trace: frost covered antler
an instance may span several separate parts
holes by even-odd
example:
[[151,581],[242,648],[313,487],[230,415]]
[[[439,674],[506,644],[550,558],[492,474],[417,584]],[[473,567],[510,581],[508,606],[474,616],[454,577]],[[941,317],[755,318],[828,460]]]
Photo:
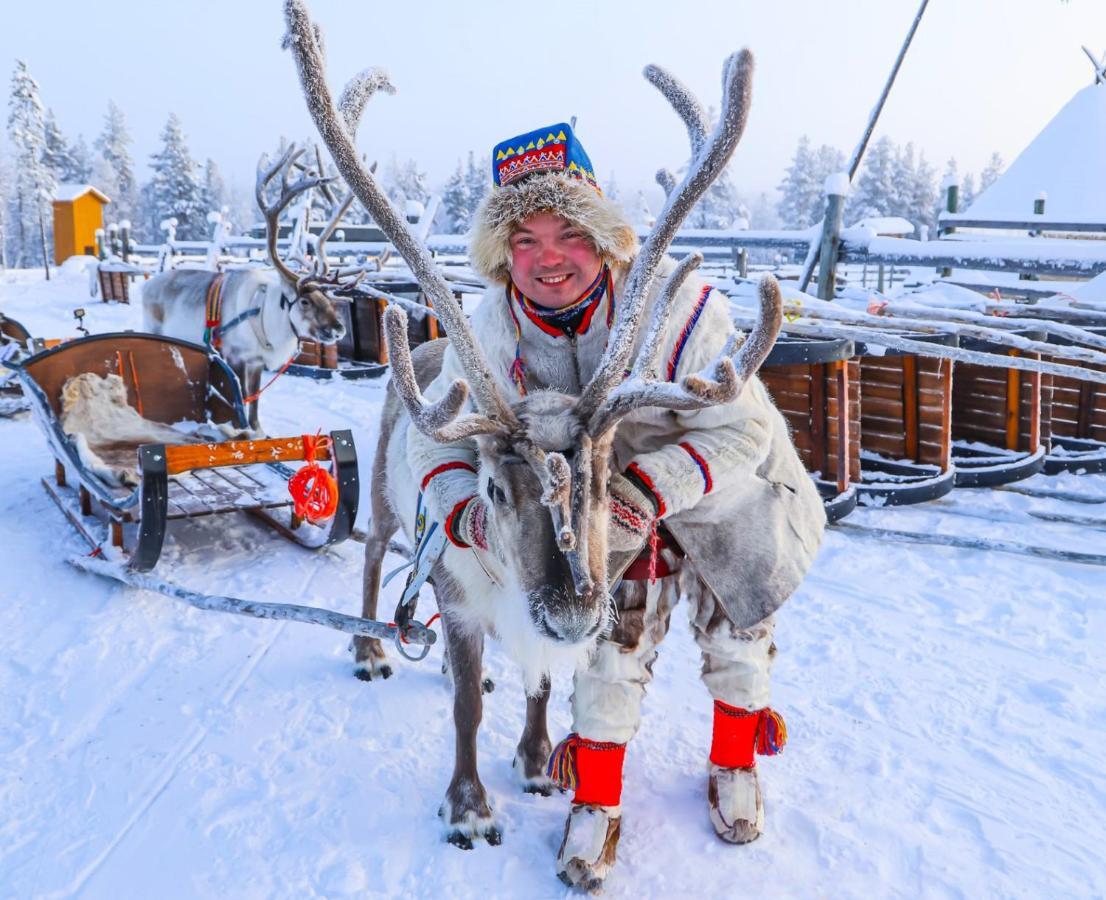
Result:
[[[646,300],[658,267],[687,214],[726,166],[744,131],[751,95],[752,54],[744,50],[727,58],[723,71],[723,93],[720,119],[710,134],[703,108],[689,90],[661,67],[647,66],[644,75],[668,99],[687,127],[692,156],[682,181],[678,183],[665,169],[658,173],[658,180],[666,187],[667,201],[627,276],[624,304],[599,366],[581,399],[579,410],[590,434],[598,438],[636,403],[676,409],[691,409],[725,402],[735,396],[743,383],[729,354],[720,357],[711,367],[674,385],[636,379],[619,389],[633,349]],[[680,285],[702,259],[692,256],[679,265],[663,289],[646,347],[647,366],[635,367],[639,375],[654,367],[670,306]],[[769,315],[762,315],[757,331],[746,344],[770,347],[779,326],[778,300],[775,314],[764,304],[764,297],[772,291],[762,287],[762,306]],[[743,370],[753,361],[743,353],[741,363]]]
[[285,14],[288,30],[284,42],[295,58],[309,112],[342,177],[409,266],[444,325],[467,378],[455,382],[441,402],[429,407],[418,391],[409,357],[393,340],[406,344],[406,316],[401,309],[388,310],[394,324],[386,332],[401,395],[415,423],[433,430],[424,432],[437,440],[454,430],[446,430],[447,423],[458,417],[470,388],[480,417],[456,422],[457,429],[473,435],[477,420],[491,430],[518,427],[518,420],[500,391],[460,307],[425,246],[413,235],[402,216],[395,210],[356,151],[354,138],[367,102],[376,91],[396,92],[383,71],[376,68],[365,69],[348,84],[336,106],[326,79],[322,31],[311,20],[303,0],[285,0]]

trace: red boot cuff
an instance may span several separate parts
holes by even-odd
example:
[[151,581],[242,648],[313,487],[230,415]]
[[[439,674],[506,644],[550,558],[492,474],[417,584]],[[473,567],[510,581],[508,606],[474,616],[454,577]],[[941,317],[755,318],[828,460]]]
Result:
[[573,802],[577,804],[592,804],[612,807],[621,805],[622,775],[626,744],[592,741],[573,733],[563,740],[552,753],[547,769],[548,776],[562,788],[575,791]]
[[755,755],[775,755],[781,751],[787,740],[786,726],[782,716],[769,708],[753,711],[731,706],[717,699],[714,704],[714,719],[710,761],[724,768],[747,768],[755,766]]

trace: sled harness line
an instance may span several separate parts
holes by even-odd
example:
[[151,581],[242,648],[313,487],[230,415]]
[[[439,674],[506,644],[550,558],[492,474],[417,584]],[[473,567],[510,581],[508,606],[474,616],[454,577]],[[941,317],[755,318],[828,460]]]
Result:
[[293,354],[282,366],[273,377],[263,386],[254,393],[244,398],[242,402],[244,406],[248,405],[257,401],[261,394],[266,390],[280,377],[285,373],[295,360],[298,354],[298,348]]
[[[133,351],[127,351],[131,369],[131,375],[134,388],[136,403],[136,408],[140,416],[144,414],[143,406],[136,366],[135,364]],[[118,373],[121,379],[125,380],[125,368],[123,360],[122,351],[116,350]]]
[[288,489],[293,501],[295,515],[312,523],[328,520],[333,517],[337,509],[339,494],[337,482],[331,472],[318,465],[316,458],[319,451],[330,449],[330,437],[321,436],[321,431],[314,436],[302,435],[305,464],[289,479]]

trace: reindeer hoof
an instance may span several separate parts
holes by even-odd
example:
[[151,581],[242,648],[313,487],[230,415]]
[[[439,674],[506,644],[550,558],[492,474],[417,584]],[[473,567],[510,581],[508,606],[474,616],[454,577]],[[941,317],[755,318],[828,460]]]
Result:
[[473,850],[474,846],[471,838],[460,830],[455,830],[447,834],[446,841],[452,845],[464,850]]
[[495,682],[490,677],[486,677],[481,681],[482,694],[489,694],[495,691]]
[[499,829],[493,826],[484,832],[484,837],[488,844],[492,846],[498,846],[502,844],[502,835]]
[[383,663],[368,661],[355,664],[354,674],[356,678],[363,681],[370,682],[376,679],[386,680],[392,676],[393,671],[390,665]]

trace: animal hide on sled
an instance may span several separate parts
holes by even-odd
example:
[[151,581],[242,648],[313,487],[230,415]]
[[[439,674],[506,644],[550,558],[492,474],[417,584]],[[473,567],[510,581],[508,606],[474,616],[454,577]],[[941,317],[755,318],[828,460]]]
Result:
[[92,373],[83,373],[66,380],[61,391],[61,425],[64,432],[72,437],[83,465],[111,486],[130,488],[138,485],[136,448],[146,443],[192,443],[204,439],[175,429],[166,424],[144,418],[127,401],[126,388],[122,378],[115,373],[102,377]]

